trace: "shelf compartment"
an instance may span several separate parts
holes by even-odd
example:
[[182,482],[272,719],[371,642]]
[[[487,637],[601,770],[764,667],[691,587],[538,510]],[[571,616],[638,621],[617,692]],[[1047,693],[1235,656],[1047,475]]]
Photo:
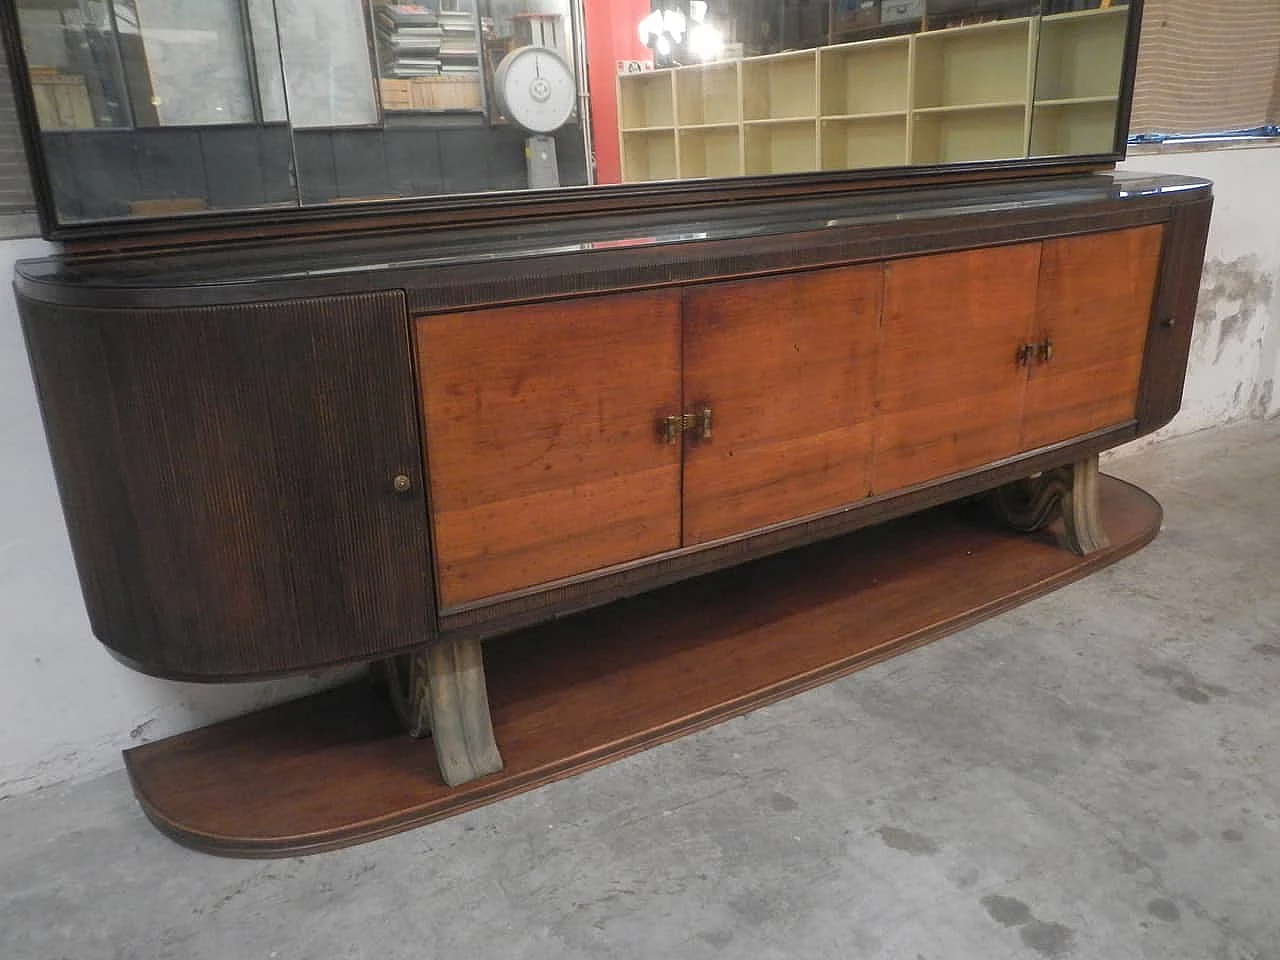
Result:
[[911,164],[926,164],[1021,158],[1027,154],[1027,111],[1024,104],[915,112],[911,119]]
[[679,174],[681,178],[727,177],[741,175],[744,167],[741,127],[735,123],[687,128],[681,128],[678,133]]
[[1033,21],[1025,19],[1000,21],[919,34],[915,37],[912,73],[913,107],[921,108],[976,105],[1028,100],[1032,70],[1031,41]]
[[744,124],[743,132],[745,174],[750,175],[807,172],[818,169],[817,144],[817,121],[813,119],[770,121]]
[[1123,6],[1045,17],[1040,26],[1034,97],[1037,101],[1098,97],[1119,97],[1128,15],[1128,6]]
[[676,179],[677,175],[676,134],[673,129],[657,130],[623,131],[621,139],[622,151],[622,179],[628,182]]
[[679,68],[675,73],[675,103],[677,123],[681,127],[713,124],[736,123],[740,120],[740,105],[739,70],[737,61]]
[[907,138],[908,117],[905,112],[851,117],[824,118],[821,123],[820,134],[821,169],[826,170],[838,170],[886,166],[899,166],[908,163]]
[[906,111],[909,107],[910,55],[910,38],[902,37],[822,48],[818,51],[819,65],[819,98],[822,114],[826,116],[845,115],[881,114]]
[[743,120],[773,120],[811,117],[817,114],[817,92],[816,55],[813,50],[742,60]]
[[618,81],[619,124],[623,131],[674,126],[675,116],[672,71],[663,70],[646,73],[620,75]]
[[1114,149],[1118,100],[1108,97],[1057,101],[1036,104],[1032,114],[1031,137],[1031,155],[1044,156],[1111,153]]

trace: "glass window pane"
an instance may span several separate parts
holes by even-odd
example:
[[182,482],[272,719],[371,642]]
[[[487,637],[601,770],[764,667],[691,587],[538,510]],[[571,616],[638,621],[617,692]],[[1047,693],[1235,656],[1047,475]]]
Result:
[[107,3],[78,3],[73,2],[20,6],[18,15],[25,55],[29,66],[39,125],[44,131],[129,126],[127,98],[124,93],[118,50],[112,29]]
[[238,0],[115,0],[116,24],[137,125],[185,125],[252,122],[256,116],[246,49],[246,34]]

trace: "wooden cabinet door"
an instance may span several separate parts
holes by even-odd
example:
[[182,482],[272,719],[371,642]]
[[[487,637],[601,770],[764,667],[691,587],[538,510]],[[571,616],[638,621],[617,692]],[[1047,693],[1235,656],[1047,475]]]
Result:
[[402,294],[387,292],[241,305],[133,310],[66,307],[27,301],[22,307],[29,348],[84,594],[95,634],[107,646],[148,673],[179,679],[231,680],[385,656],[429,639],[433,615],[412,366],[406,342],[407,311]]
[[686,292],[684,304],[684,411],[712,410],[712,438],[701,440],[696,429],[686,436],[683,506],[683,543],[691,545],[835,508],[867,496],[881,276],[879,264],[704,286]]
[[424,317],[415,321],[440,605],[447,608],[672,549],[679,545],[680,448],[659,441],[657,418],[678,412],[680,396],[679,295],[644,293]]
[[1040,243],[1029,243],[897,260],[886,265],[878,395],[880,404],[872,487],[879,494],[970,469],[1018,452],[1026,369],[1018,363],[1018,349],[1028,341],[1033,322]]
[[1035,342],[1052,344],[1052,353],[1030,366],[1021,448],[1032,449],[1127,421],[1134,418],[1164,229],[1162,224],[1111,232],[1044,241],[1041,261]]

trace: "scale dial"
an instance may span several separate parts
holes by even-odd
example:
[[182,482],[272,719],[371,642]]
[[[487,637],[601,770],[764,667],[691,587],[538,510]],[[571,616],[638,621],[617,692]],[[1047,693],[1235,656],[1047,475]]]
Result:
[[567,122],[574,108],[577,93],[574,78],[567,64],[553,49],[537,46],[525,46],[512,51],[503,58],[494,74],[494,89],[499,108],[504,115],[530,133],[547,134],[557,130]]

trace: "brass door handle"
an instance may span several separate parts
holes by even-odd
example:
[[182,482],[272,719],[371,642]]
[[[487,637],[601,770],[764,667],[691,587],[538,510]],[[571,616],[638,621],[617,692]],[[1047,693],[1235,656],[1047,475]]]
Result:
[[1052,361],[1054,354],[1054,345],[1051,338],[1047,337],[1042,341],[1035,344],[1020,344],[1016,352],[1016,363],[1018,367],[1025,367],[1030,365],[1033,360],[1037,363],[1046,363]]
[[684,413],[661,418],[658,425],[660,438],[667,444],[675,444],[683,433],[692,433],[698,439],[709,440],[712,435],[712,411],[709,406],[696,413]]

